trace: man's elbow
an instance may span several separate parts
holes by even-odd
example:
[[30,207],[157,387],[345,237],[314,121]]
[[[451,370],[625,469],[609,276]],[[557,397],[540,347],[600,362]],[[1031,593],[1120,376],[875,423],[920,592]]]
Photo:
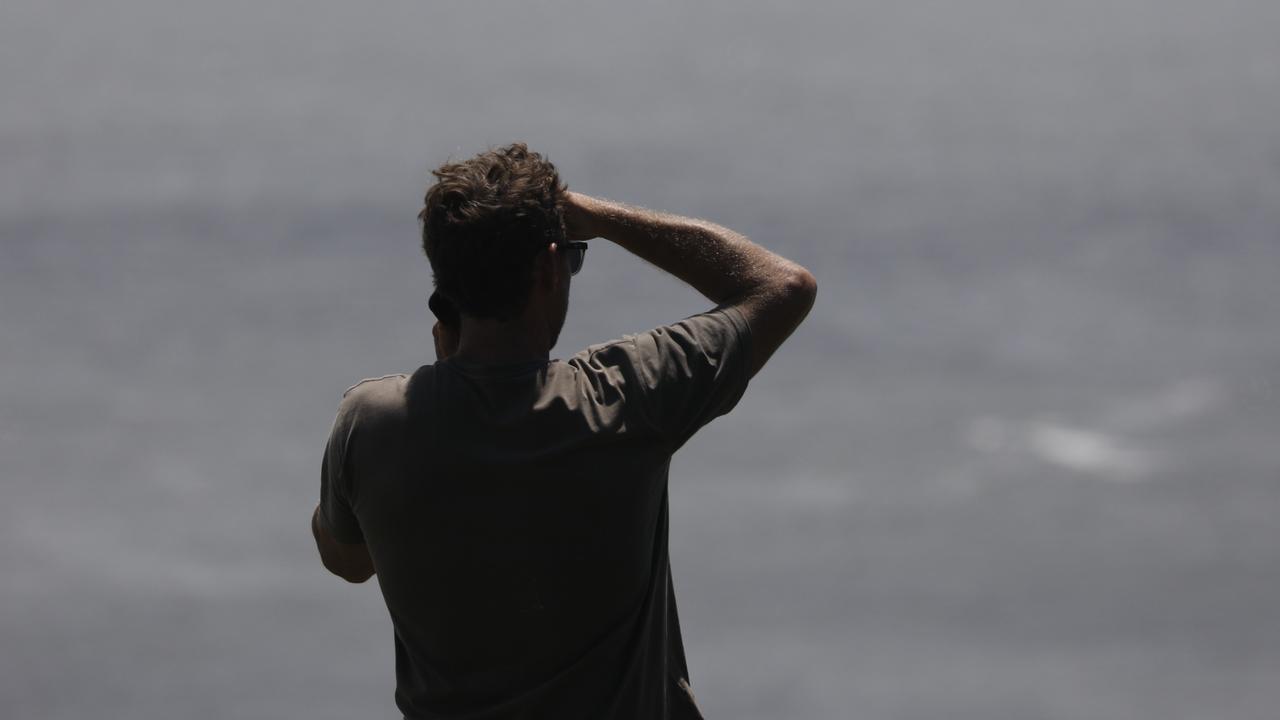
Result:
[[809,270],[795,263],[790,263],[788,270],[779,280],[779,287],[777,293],[781,304],[791,309],[801,319],[806,315],[812,307],[816,299],[817,285],[816,279]]
[[817,287],[817,280],[810,271],[802,266],[797,265],[788,283],[792,294],[796,295],[807,307],[811,307],[816,297]]

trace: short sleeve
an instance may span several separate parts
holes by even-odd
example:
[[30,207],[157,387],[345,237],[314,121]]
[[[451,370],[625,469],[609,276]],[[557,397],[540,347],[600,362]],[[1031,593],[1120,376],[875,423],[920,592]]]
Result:
[[749,380],[750,329],[738,308],[725,307],[692,316],[674,324],[663,326],[598,347],[593,354],[593,359],[606,365],[617,365],[629,387],[627,402],[638,402],[645,420],[677,448],[708,422],[730,411],[743,395]]
[[351,500],[352,477],[349,471],[348,452],[354,428],[353,396],[349,393],[344,396],[332,426],[322,459],[320,512],[322,521],[336,540],[348,544],[359,544],[365,541],[357,520]]

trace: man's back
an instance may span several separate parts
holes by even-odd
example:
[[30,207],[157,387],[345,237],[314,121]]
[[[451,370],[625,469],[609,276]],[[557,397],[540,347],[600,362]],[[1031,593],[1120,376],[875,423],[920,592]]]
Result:
[[350,389],[341,403],[325,455],[321,515],[340,542],[366,543],[396,629],[397,702],[408,717],[700,717],[691,698],[668,561],[667,472],[672,453],[700,427],[736,405],[750,377],[750,329],[737,308],[726,308],[585,350],[566,361],[478,365],[451,358],[403,375],[367,380]]

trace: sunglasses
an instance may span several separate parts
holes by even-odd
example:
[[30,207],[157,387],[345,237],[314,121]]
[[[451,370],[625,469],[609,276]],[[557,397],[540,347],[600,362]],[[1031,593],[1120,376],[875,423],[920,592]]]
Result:
[[566,249],[569,265],[570,275],[576,275],[582,268],[585,259],[585,255],[588,245],[587,241],[568,241],[563,244]]

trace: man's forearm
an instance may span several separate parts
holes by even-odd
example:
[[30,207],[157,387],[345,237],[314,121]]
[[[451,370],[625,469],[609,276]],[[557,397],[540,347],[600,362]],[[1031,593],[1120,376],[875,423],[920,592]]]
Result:
[[721,304],[737,300],[783,282],[800,268],[795,264],[753,243],[746,237],[730,229],[708,221],[659,212],[570,192],[571,200],[584,212],[592,234],[607,239],[686,282],[713,302]]
[[566,228],[571,239],[603,237],[685,281],[717,305],[732,305],[741,312],[751,331],[750,374],[757,373],[806,316],[816,296],[816,280],[805,268],[749,241],[745,236],[714,223],[643,209],[569,192],[566,202]]

